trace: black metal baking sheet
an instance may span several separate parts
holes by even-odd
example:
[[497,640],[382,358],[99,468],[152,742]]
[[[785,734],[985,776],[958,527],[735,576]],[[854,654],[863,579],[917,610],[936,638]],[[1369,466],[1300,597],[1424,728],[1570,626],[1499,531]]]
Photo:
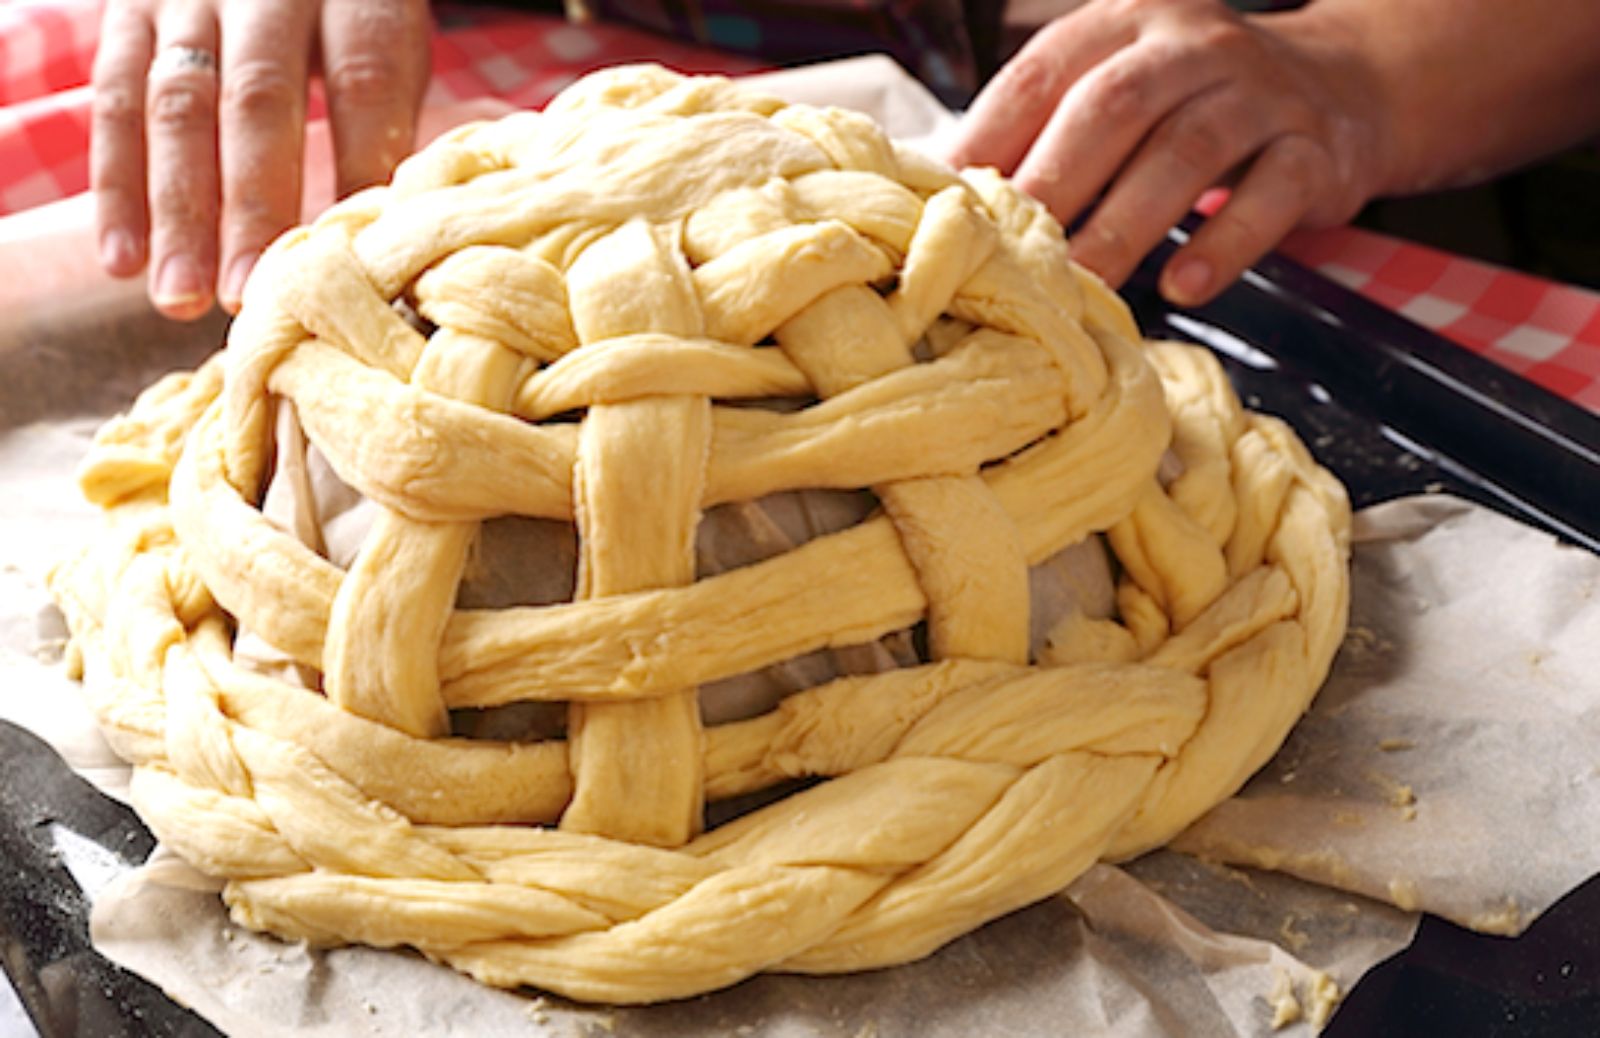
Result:
[[1394,497],[1440,489],[1471,498],[1600,553],[1600,418],[1280,255],[1269,255],[1217,301],[1196,311],[1175,311],[1154,290],[1155,272],[1186,232],[1179,231],[1143,265],[1124,291],[1146,334],[1200,341],[1220,354],[1236,387],[1250,406],[1280,415],[1294,426],[1319,460],[1344,479],[1356,508]]
[[[1125,291],[1147,334],[1202,342],[1216,350],[1248,406],[1281,416],[1294,425],[1316,456],[1344,480],[1357,507],[1411,493],[1448,492],[1463,495],[1600,552],[1600,420],[1280,256],[1269,256],[1217,302],[1195,311],[1172,311],[1153,291],[1154,273],[1171,244],[1146,263]],[[87,902],[53,834],[59,826],[107,850],[114,861],[131,867],[147,855],[154,842],[131,812],[75,777],[48,747],[28,733],[0,722],[0,961],[43,1036],[211,1036],[217,1032],[141,979],[111,964],[88,947]],[[1351,993],[1325,1033],[1332,1038],[1376,1036],[1587,1036],[1600,1034],[1600,881],[1591,881],[1551,909],[1519,939],[1488,938],[1427,917],[1412,947],[1370,973]]]

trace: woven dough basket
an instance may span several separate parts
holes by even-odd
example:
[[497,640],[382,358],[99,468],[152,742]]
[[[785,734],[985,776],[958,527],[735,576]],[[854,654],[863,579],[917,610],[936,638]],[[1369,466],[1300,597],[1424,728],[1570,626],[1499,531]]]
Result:
[[[823,973],[880,967],[921,957],[983,922],[1060,890],[1092,864],[1157,847],[1238,787],[1276,750],[1325,677],[1347,614],[1348,504],[1341,488],[1277,419],[1245,413],[1209,353],[1141,340],[1122,302],[1072,260],[1058,224],[993,172],[956,173],[894,144],[861,115],[782,103],[722,81],[633,66],[587,77],[539,113],[460,128],[404,163],[389,186],[359,194],[278,241],[259,265],[225,349],[197,371],[167,377],[101,431],[81,474],[85,493],[107,511],[105,535],[51,576],[100,726],[134,768],[134,804],[162,841],[225,885],[234,920],[296,940],[411,947],[489,983],[622,1003],[682,998],[767,970]],[[861,523],[715,576],[696,572],[696,527],[713,506],[817,488],[869,492],[875,505]],[[463,608],[457,589],[482,523],[510,515],[572,523],[578,551],[572,602]],[[260,510],[284,449],[271,415],[285,406],[336,477],[376,506],[376,519],[347,563]],[[921,653],[915,664],[801,689],[758,717],[707,725],[695,690],[825,648],[858,645],[909,628]],[[1095,538],[1115,556],[1115,615],[1067,614],[1030,640],[1029,566]],[[452,718],[521,702],[563,704],[558,738],[468,738]],[[706,831],[705,805],[789,782],[801,788]],[[235,652],[247,632],[293,663],[295,682]]]

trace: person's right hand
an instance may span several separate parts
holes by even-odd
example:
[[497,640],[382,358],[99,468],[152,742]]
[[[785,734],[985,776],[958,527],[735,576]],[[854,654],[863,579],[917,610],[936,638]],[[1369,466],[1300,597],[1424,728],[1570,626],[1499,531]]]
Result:
[[427,0],[107,0],[94,67],[90,181],[96,200],[101,265],[118,277],[130,277],[149,267],[149,294],[157,309],[171,317],[190,320],[207,312],[214,296],[236,310],[247,275],[267,243],[299,219],[307,81],[314,67],[320,67],[326,85],[340,195],[384,179],[411,148],[417,113],[430,68]]
[[1355,57],[1360,49],[1330,20],[1312,21],[1318,3],[1293,14],[1243,17],[1216,0],[1096,0],[1042,28],[980,94],[965,118],[951,157],[955,165],[994,165],[1039,199],[1066,225],[1093,208],[1073,237],[1074,257],[1117,286],[1210,187],[1232,184],[1231,198],[1168,263],[1161,277],[1162,294],[1185,306],[1208,301],[1297,225],[1324,226],[1345,221],[1376,191],[1386,173],[1385,116],[1370,75]]

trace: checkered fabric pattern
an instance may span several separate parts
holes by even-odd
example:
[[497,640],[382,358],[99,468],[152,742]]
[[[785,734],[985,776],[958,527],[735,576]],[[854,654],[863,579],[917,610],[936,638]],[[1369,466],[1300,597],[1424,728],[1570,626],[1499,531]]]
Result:
[[49,2],[45,0],[14,0],[0,3],[0,215],[82,191],[87,185],[87,138],[89,122],[89,78],[100,8],[99,2]]
[[[1293,235],[1283,246],[1284,253],[1419,323],[1578,404],[1600,413],[1600,294],[1511,271],[1359,229],[1348,227]],[[0,216],[86,190],[90,71],[101,4],[98,0],[0,0]],[[649,59],[690,72],[743,73],[757,68],[750,60],[620,27],[570,24],[550,17],[439,4],[433,48],[434,74],[427,99],[434,104],[494,95],[522,106],[537,107],[582,73],[613,63]],[[320,116],[320,100],[313,95],[310,115]]]
[[1600,411],[1600,294],[1508,270],[1353,227],[1298,233],[1285,242],[1281,251],[1292,258],[1589,410]]
[[737,74],[756,71],[764,67],[755,61],[690,44],[680,43],[626,27],[601,24],[572,25],[557,18],[490,8],[481,9],[435,4],[438,25],[433,44],[433,74],[426,102],[439,103],[494,96],[523,107],[537,108],[583,74],[605,66],[636,61],[656,61],[685,73]]

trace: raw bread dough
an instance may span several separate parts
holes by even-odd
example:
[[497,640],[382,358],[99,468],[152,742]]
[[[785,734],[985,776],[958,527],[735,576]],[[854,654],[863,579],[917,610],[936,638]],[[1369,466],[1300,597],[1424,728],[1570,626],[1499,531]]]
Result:
[[[101,726],[135,767],[135,805],[163,842],[226,884],[235,920],[299,940],[410,946],[494,985],[531,985],[585,1000],[637,1002],[686,997],[764,970],[843,972],[914,960],[989,919],[1059,890],[1093,863],[1157,847],[1238,786],[1272,754],[1324,678],[1346,623],[1348,510],[1344,493],[1279,420],[1244,412],[1210,354],[1175,344],[1142,344],[1123,303],[1078,265],[1049,214],[990,171],[954,172],[895,145],[864,117],[750,95],[729,82],[634,66],[585,78],[547,109],[459,129],[404,163],[391,186],[359,194],[276,243],[257,269],[226,349],[196,372],[166,378],[102,431],[81,475],[86,494],[107,509],[106,535],[52,576]],[[697,581],[693,545],[703,509],[800,488],[870,489],[882,508],[861,523],[778,556]],[[282,405],[344,482],[381,507],[354,560],[341,567],[260,512]],[[481,521],[513,514],[576,524],[576,600],[503,609],[457,607],[457,587]],[[754,719],[704,726],[694,691],[821,648],[856,645],[925,622],[926,663],[808,688]],[[1118,561],[1117,617],[1063,620],[1031,654],[1028,565],[1102,533]],[[520,743],[453,736],[449,711],[524,702],[569,703],[568,739]],[[705,833],[703,804],[799,778],[829,778]],[[244,667],[233,653],[238,630],[267,642],[320,688],[316,692]],[[739,406],[775,397],[810,401],[798,410]],[[1181,475],[1157,478],[1169,449]]]

